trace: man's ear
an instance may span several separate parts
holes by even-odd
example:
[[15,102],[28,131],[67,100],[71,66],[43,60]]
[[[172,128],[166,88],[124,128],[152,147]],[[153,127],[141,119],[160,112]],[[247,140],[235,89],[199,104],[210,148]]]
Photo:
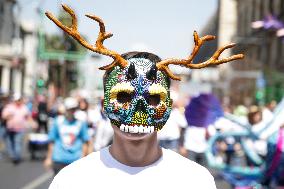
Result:
[[168,103],[170,103],[170,107],[172,107],[173,103],[173,99],[170,98],[170,102]]
[[103,112],[104,110],[104,98],[101,98],[101,106]]

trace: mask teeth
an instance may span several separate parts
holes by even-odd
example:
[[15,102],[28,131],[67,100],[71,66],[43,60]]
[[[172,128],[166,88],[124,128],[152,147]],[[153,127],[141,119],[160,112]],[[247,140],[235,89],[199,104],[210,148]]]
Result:
[[137,133],[142,134],[153,133],[155,130],[154,126],[145,126],[139,125],[141,126],[135,125],[133,126],[121,124],[120,129],[122,131],[128,133]]

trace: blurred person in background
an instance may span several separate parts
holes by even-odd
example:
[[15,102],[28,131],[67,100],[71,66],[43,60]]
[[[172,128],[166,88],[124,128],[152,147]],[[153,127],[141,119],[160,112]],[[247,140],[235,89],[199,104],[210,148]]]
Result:
[[267,152],[268,150],[267,156],[265,160],[265,167],[261,181],[262,185],[268,188],[283,189],[284,187],[284,124],[282,124],[278,131],[273,134],[268,138],[267,145]]
[[238,117],[239,120],[243,123],[247,123],[247,119],[248,109],[246,106],[242,105],[238,105],[238,107],[237,105],[233,111],[233,114]]
[[91,108],[90,108],[88,100],[85,98],[80,98],[78,108],[75,113],[75,118],[78,120],[82,121],[87,122],[88,126],[88,132],[90,137],[92,138],[94,135],[94,125],[93,121],[91,117],[93,116]]
[[14,94],[12,98],[12,102],[6,105],[3,110],[2,113],[2,118],[6,123],[6,130],[7,128],[6,137],[6,146],[8,153],[14,164],[17,164],[21,162],[22,156],[22,149],[24,134],[29,125],[29,124],[31,120],[32,119],[29,111],[27,107],[23,102],[22,96],[19,94]]
[[176,151],[178,151],[179,147],[179,144],[181,129],[185,129],[187,127],[187,123],[184,114],[184,112],[181,112],[180,107],[179,107],[177,102],[179,98],[178,94],[175,92],[171,92],[171,96],[173,100],[172,110],[169,118],[162,130],[158,133],[158,138],[160,146],[164,148],[169,149]]
[[274,112],[276,105],[277,107],[277,102],[274,100],[271,101],[265,105],[262,109],[262,117],[264,122],[267,123],[272,120],[273,116],[273,112]]
[[199,96],[192,98],[188,104],[185,109],[185,116],[187,121],[188,127],[184,130],[182,130],[181,139],[181,144],[180,153],[184,156],[202,165],[206,165],[205,154],[207,147],[207,141],[209,137],[215,133],[215,129],[212,124],[214,124],[219,118],[223,117],[223,112],[222,107],[218,99],[212,94],[200,94]]
[[66,166],[82,157],[87,155],[89,138],[87,127],[87,123],[82,121],[77,120],[75,117],[75,112],[78,106],[78,102],[75,98],[69,97],[64,100],[65,111],[65,115],[56,118],[53,122],[53,124],[49,133],[49,143],[47,155],[44,164],[46,168],[50,168],[52,166],[55,175],[63,168]]
[[[0,159],[1,159],[3,154],[4,154],[5,148],[6,129],[6,121],[0,116]],[[9,96],[4,94],[1,94],[0,97],[0,113],[1,116],[2,115],[2,112],[4,108],[9,101]]]
[[44,133],[48,133],[48,115],[47,100],[45,96],[44,95],[40,95],[38,98],[37,113],[37,114],[36,118],[38,123],[38,127],[37,132],[40,133],[43,129]]
[[98,151],[103,148],[110,145],[112,142],[113,134],[113,129],[111,125],[111,123],[108,117],[105,115],[103,105],[103,99],[101,99],[101,103],[99,107],[98,107],[95,115],[94,116],[96,117],[95,124],[96,132],[95,132],[93,148],[94,148],[94,151]]
[[79,102],[78,108],[75,113],[75,118],[81,121],[89,122],[88,121],[88,116],[89,104],[87,100],[88,99],[82,98],[81,98],[80,97]]
[[277,105],[277,101],[275,100],[273,100],[269,102],[266,106],[272,113],[275,109]]
[[[253,105],[249,107],[247,117],[248,121],[251,126],[251,130],[254,134],[258,134],[259,131],[266,127],[266,121],[263,120],[263,112],[262,108],[255,105]],[[267,143],[266,139],[262,139],[260,138],[256,140],[252,140],[249,138],[245,140],[246,143],[249,148],[257,153],[260,157],[265,158],[265,157],[267,153]],[[247,157],[246,158],[247,164],[250,166],[257,166]]]

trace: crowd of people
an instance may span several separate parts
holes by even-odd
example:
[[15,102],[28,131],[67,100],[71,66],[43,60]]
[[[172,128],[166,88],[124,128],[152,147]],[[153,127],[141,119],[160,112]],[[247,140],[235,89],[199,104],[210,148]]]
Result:
[[[55,175],[64,167],[77,160],[112,143],[113,130],[110,121],[105,115],[102,106],[103,100],[101,99],[94,105],[89,103],[87,98],[79,97],[68,97],[64,99],[58,98],[56,102],[51,107],[48,103],[46,96],[40,95],[35,99],[31,100],[24,98],[19,94],[15,94],[9,97],[5,96],[1,98],[1,155],[7,154],[11,161],[16,165],[22,161],[23,153],[23,144],[29,144],[29,149],[33,159],[35,156],[35,151],[44,149],[45,155],[44,166],[53,169]],[[210,94],[202,94],[189,100],[185,106],[177,102],[178,95],[173,93],[172,98],[174,98],[171,114],[164,128],[158,132],[158,137],[160,146],[175,151],[188,158],[204,166],[207,166],[205,153],[208,148],[208,140],[217,133],[240,130],[240,126],[225,116],[228,113],[235,116],[240,122],[251,126],[251,131],[256,133],[265,127],[265,126],[273,117],[273,112],[277,104],[273,101],[264,107],[254,105],[247,107],[243,105],[239,105],[234,108],[223,107],[217,98]],[[233,160],[236,156],[244,158],[246,166],[258,166],[253,162],[244,154],[240,144],[235,138],[229,137],[223,140],[217,141],[216,146],[218,152],[216,159],[229,165],[234,163]],[[267,145],[268,140],[267,136],[261,136],[256,141],[246,137],[246,144],[260,156],[265,161],[268,152]],[[26,139],[25,136],[31,136]]]
[[[19,94],[14,94],[10,96],[2,96],[1,101],[1,134],[0,142],[1,158],[7,157],[16,165],[22,161],[24,152],[28,149],[32,159],[36,159],[37,151],[42,152],[47,152],[45,163],[47,167],[51,164],[51,160],[56,162],[65,164],[70,163],[79,158],[84,154],[86,155],[95,150],[98,150],[111,143],[113,132],[109,121],[103,113],[100,102],[95,106],[90,106],[87,98],[77,97],[68,97],[64,99],[59,98],[50,107],[47,97],[43,95],[39,95],[33,99],[29,99],[24,97]],[[67,153],[62,155],[62,149],[67,149],[66,153],[70,152],[70,158]],[[53,140],[54,147],[47,146]],[[60,154],[63,156],[56,159],[55,154]],[[70,150],[75,144],[76,148]],[[77,152],[77,156],[73,155]]]

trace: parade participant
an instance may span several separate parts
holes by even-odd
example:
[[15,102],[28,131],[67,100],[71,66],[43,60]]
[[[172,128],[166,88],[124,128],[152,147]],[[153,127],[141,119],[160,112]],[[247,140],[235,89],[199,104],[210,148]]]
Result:
[[180,149],[180,153],[185,156],[194,161],[202,165],[205,165],[205,152],[207,148],[207,141],[209,137],[215,133],[215,128],[214,124],[221,118],[223,117],[223,111],[220,103],[218,99],[212,94],[200,94],[200,95],[191,99],[189,103],[185,108],[185,115],[188,127],[184,131],[184,142]]
[[113,135],[113,131],[110,120],[108,118],[104,113],[103,108],[103,99],[101,99],[101,103],[100,107],[96,110],[96,114],[93,114],[96,116],[95,125],[96,130],[94,138],[94,143],[93,147],[94,151],[97,151],[111,144],[112,142]]
[[269,137],[267,147],[268,152],[265,161],[265,168],[263,176],[261,182],[264,186],[269,187],[276,186],[275,188],[279,189],[283,189],[284,187],[284,176],[283,178],[284,172],[284,140],[283,142],[284,136],[284,124],[283,124],[278,131],[273,134],[273,135]]
[[78,188],[93,188],[97,187],[110,188],[145,188],[149,187],[166,188],[184,188],[215,189],[216,187],[212,175],[203,167],[181,156],[175,152],[161,148],[158,143],[157,136],[157,131],[162,129],[170,115],[172,102],[169,91],[170,83],[170,79],[180,80],[180,78],[172,73],[168,67],[171,64],[179,65],[191,68],[201,68],[210,65],[215,65],[242,58],[244,55],[235,55],[231,57],[222,59],[218,59],[220,55],[225,49],[230,48],[235,45],[228,45],[216,51],[212,58],[205,62],[193,65],[192,61],[202,44],[206,41],[214,39],[213,35],[199,38],[196,32],[194,33],[195,43],[195,47],[191,55],[186,59],[170,59],[162,60],[156,55],[146,52],[131,52],[121,55],[113,51],[106,49],[103,45],[104,40],[111,37],[113,35],[105,32],[105,27],[103,21],[98,17],[91,15],[86,15],[100,24],[100,32],[95,46],[91,45],[81,37],[77,29],[77,20],[73,11],[67,6],[63,4],[63,8],[71,15],[73,19],[71,27],[66,27],[50,13],[46,13],[47,16],[66,32],[87,48],[93,51],[113,58],[115,62],[100,69],[106,70],[104,77],[104,110],[111,122],[114,132],[113,142],[112,145],[90,155],[64,168],[54,179],[49,189]]
[[88,122],[89,125],[89,115],[88,116],[89,110],[89,104],[87,100],[88,99],[82,98],[80,100],[79,98],[79,103],[77,111],[76,110],[75,115],[76,119],[83,121],[84,121]]
[[45,132],[43,133],[48,133],[48,113],[47,100],[46,96],[42,95],[39,95],[38,100],[39,101],[37,107],[37,114],[36,118],[38,123],[38,127],[37,132],[40,133],[42,129]]
[[[94,128],[94,124],[91,118],[91,117],[95,115],[92,115],[92,111],[89,107],[89,102],[84,98],[80,98],[78,108],[75,113],[75,118],[78,120],[82,121],[87,122],[88,128],[88,133],[91,139],[92,138],[93,138],[95,130]],[[90,143],[89,147],[91,147],[93,145]]]
[[[0,116],[0,160],[2,159],[5,149],[6,130],[6,122],[2,117],[2,116]],[[0,93],[0,115],[3,115],[2,114],[3,110],[6,105],[7,105],[9,101],[8,102],[9,98],[8,95],[1,93],[1,90]]]
[[[264,116],[262,108],[254,105],[249,108],[249,109],[247,117],[248,117],[248,121],[251,126],[251,130],[254,134],[258,135],[256,134],[263,129],[266,126],[267,122],[263,116]],[[247,144],[250,148],[252,150],[257,151],[255,152],[263,158],[266,156],[267,152],[267,139],[264,139],[260,138],[256,140],[252,140],[250,139],[246,140]],[[255,164],[248,159],[250,158],[247,158],[248,165],[253,165]]]
[[53,122],[53,125],[49,133],[49,144],[48,149],[47,156],[44,162],[45,167],[49,168],[52,166],[55,175],[64,167],[78,159],[86,155],[87,155],[89,136],[87,130],[87,123],[75,119],[74,114],[78,105],[77,99],[69,97],[64,100],[64,104],[66,111],[65,116],[59,117]]
[[12,98],[12,102],[6,105],[3,110],[2,113],[2,120],[4,120],[6,125],[6,144],[8,152],[8,153],[14,164],[17,164],[21,162],[22,156],[22,148],[24,136],[24,134],[29,125],[29,123],[31,120],[31,116],[29,111],[27,107],[24,103],[21,95],[19,94],[15,94]]

